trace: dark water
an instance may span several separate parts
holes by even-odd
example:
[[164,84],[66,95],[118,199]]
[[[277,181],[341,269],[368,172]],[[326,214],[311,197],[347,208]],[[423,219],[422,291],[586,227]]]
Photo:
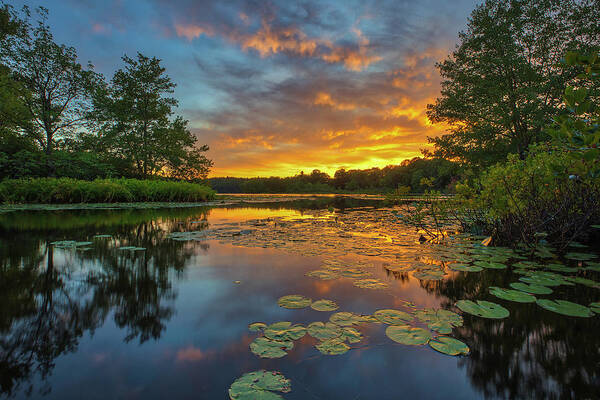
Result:
[[[0,397],[63,399],[227,399],[230,384],[245,373],[262,369],[279,371],[292,381],[292,392],[281,395],[286,399],[351,399],[600,398],[600,317],[573,318],[546,311],[536,305],[493,300],[486,291],[490,285],[505,287],[517,280],[512,272],[487,270],[477,274],[454,273],[440,281],[421,282],[406,274],[391,274],[379,265],[372,274],[391,285],[389,290],[366,290],[355,287],[349,279],[323,281],[303,275],[321,265],[320,257],[289,253],[282,249],[236,246],[224,240],[177,241],[167,238],[169,232],[193,229],[202,230],[218,223],[283,216],[301,216],[303,211],[273,204],[265,208],[241,208],[19,212],[0,214]],[[369,314],[381,308],[398,308],[405,300],[418,306],[451,308],[458,299],[486,299],[501,303],[512,312],[508,319],[493,320],[464,315],[464,326],[454,329],[453,336],[467,343],[472,352],[466,357],[450,357],[425,346],[408,346],[394,343],[385,336],[382,324],[366,324],[359,328],[365,339],[343,355],[325,357],[314,348],[316,340],[305,335],[285,358],[264,360],[251,353],[248,346],[258,335],[247,330],[248,323],[284,321],[307,324],[313,321],[326,321],[329,314],[307,309],[293,310],[278,307],[277,298],[294,293],[337,301],[341,311]],[[577,285],[555,290],[556,296],[585,304],[600,300],[600,289]],[[111,234],[112,240],[95,240],[88,250],[61,249],[48,244],[58,240],[88,241],[96,234]],[[133,252],[116,250],[123,245],[145,247],[146,251]]]

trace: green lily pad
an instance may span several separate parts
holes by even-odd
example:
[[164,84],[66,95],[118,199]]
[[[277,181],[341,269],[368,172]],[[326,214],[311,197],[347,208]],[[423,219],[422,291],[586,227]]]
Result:
[[391,325],[386,328],[385,333],[389,338],[398,343],[409,345],[422,345],[427,343],[431,338],[431,333],[423,328],[413,327],[409,325]]
[[600,302],[593,302],[589,304],[589,308],[595,313],[598,314],[600,314]]
[[518,279],[524,283],[532,284],[542,286],[559,286],[564,284],[568,284],[572,285],[572,283],[566,281],[562,278],[558,279],[551,277],[544,276],[538,275],[530,275],[528,276],[524,276]]
[[514,282],[508,285],[514,289],[533,294],[552,294],[553,290],[545,286],[534,284],[530,284],[519,282]]
[[119,247],[118,250],[127,251],[145,251],[146,249],[147,248],[132,246],[122,246],[124,247]]
[[362,280],[357,280],[353,282],[354,286],[356,286],[360,288],[371,289],[385,289],[389,287],[389,285],[388,284],[377,279],[360,279]]
[[344,268],[346,269],[341,269],[338,271],[341,276],[351,278],[365,278],[371,275],[371,274],[358,268]]
[[93,236],[93,238],[98,239],[103,239],[112,238],[112,235],[106,234],[101,234]]
[[314,322],[308,325],[307,330],[309,335],[317,339],[322,341],[334,338],[340,337],[342,334],[342,327],[331,322],[325,322],[327,323],[319,322]]
[[284,377],[281,373],[274,371],[269,371],[262,370],[248,373],[237,379],[229,388],[229,396],[231,400],[280,400],[284,398],[279,395],[272,392],[276,391],[286,393],[291,392],[291,385],[290,380]]
[[333,271],[329,270],[316,270],[306,273],[306,276],[322,279],[320,280],[331,280],[339,278],[340,276],[339,274]]
[[566,254],[565,253],[565,258],[573,260],[584,261],[590,260],[598,257],[597,255],[588,253],[570,252]]
[[330,322],[340,326],[347,326],[356,325],[365,322],[367,322],[364,316],[363,316],[349,312],[337,312],[339,313],[332,314],[330,318]]
[[507,267],[506,265],[498,262],[482,261],[478,261],[474,262],[474,265],[479,266],[486,269],[506,269]]
[[464,312],[477,316],[484,317],[482,318],[500,319],[505,318],[509,316],[509,311],[500,305],[492,302],[477,300],[477,303],[469,300],[460,300],[456,302],[456,306]]
[[561,264],[549,264],[544,267],[547,269],[558,272],[572,273],[578,271],[578,268],[572,267],[568,267]]
[[293,341],[285,341],[273,340],[266,337],[257,337],[249,346],[252,352],[256,355],[262,358],[280,358],[285,356],[289,350],[293,348]]
[[340,337],[345,340],[349,343],[351,343],[351,344],[360,342],[363,338],[362,334],[356,329],[351,327],[342,327],[342,333]]
[[326,340],[317,344],[316,347],[321,353],[328,355],[338,355],[346,353],[350,348],[345,342],[343,338],[334,338],[332,339]]
[[374,312],[373,315],[378,321],[391,325],[403,325],[414,320],[413,316],[405,312],[397,310],[391,309],[382,309]]
[[479,272],[483,270],[483,268],[479,266],[475,265],[470,265],[454,264],[450,264],[449,263],[448,268],[454,271],[469,272]]
[[288,295],[282,297],[278,299],[278,305],[285,308],[292,309],[301,309],[307,307],[311,305],[312,301],[311,299],[301,295]]
[[579,304],[564,300],[560,300],[538,299],[537,302],[538,305],[547,310],[557,313],[569,316],[582,317],[589,317],[594,316],[592,312],[589,308]]
[[283,321],[274,323],[264,328],[264,334],[267,338],[275,340],[286,341],[292,341],[297,340],[301,338],[306,334],[307,328],[302,325],[298,324],[292,325],[292,323],[287,321]]
[[425,309],[415,311],[415,316],[422,322],[426,323],[429,329],[442,334],[447,334],[451,333],[453,327],[462,326],[463,322],[463,319],[460,315],[448,310],[440,309],[427,308]]
[[413,272],[413,277],[414,277],[420,280],[442,280],[444,275],[445,275],[444,271],[438,270],[433,270],[429,269],[427,270],[419,270],[415,272]]
[[469,354],[470,350],[468,346],[464,343],[456,339],[444,336],[440,336],[429,341],[429,345],[435,350],[444,354],[453,356],[460,355],[465,355]]
[[334,311],[338,309],[340,305],[330,300],[321,299],[323,300],[319,300],[312,302],[311,307],[313,309],[317,311],[321,311],[325,312],[330,311]]
[[263,330],[268,326],[264,323],[260,322],[256,322],[248,325],[248,329],[252,332],[258,332]]
[[489,293],[501,299],[523,303],[531,303],[536,301],[536,298],[532,295],[518,290],[506,289],[493,286],[489,288]]
[[565,277],[565,279],[571,282],[594,288],[600,288],[600,283],[597,282],[593,280],[581,277]]

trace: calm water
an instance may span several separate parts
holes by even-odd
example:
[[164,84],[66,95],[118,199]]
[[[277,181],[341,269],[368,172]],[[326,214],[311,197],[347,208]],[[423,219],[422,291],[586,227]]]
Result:
[[[248,208],[196,208],[145,210],[35,211],[0,214],[0,397],[60,399],[228,399],[228,387],[244,373],[259,370],[279,371],[291,381],[292,391],[281,395],[286,399],[343,399],[600,398],[600,316],[582,319],[549,312],[534,304],[513,303],[495,298],[486,291],[489,286],[506,287],[520,278],[511,270],[486,270],[476,273],[448,272],[442,280],[419,281],[409,273],[390,271],[390,252],[419,254],[416,231],[395,226],[388,234],[374,231],[374,222],[363,222],[369,210],[336,208],[335,215],[321,202],[311,210],[286,203]],[[281,296],[298,293],[313,299],[331,299],[341,306],[338,310],[368,315],[381,308],[440,307],[459,312],[453,303],[461,299],[481,299],[497,302],[510,310],[510,317],[502,320],[485,319],[462,313],[465,325],[454,329],[451,335],[470,346],[470,355],[452,358],[429,347],[396,344],[385,335],[385,325],[372,323],[357,326],[364,339],[343,355],[322,355],[314,346],[317,341],[308,335],[297,341],[287,356],[276,359],[261,359],[251,352],[248,345],[260,334],[248,331],[248,323],[286,321],[303,324],[327,320],[332,313],[307,308],[295,310],[279,307],[277,301]],[[351,265],[369,262],[369,275],[388,285],[383,291],[355,287],[351,278],[324,280],[304,276],[309,271],[319,269],[326,257]],[[565,298],[585,305],[600,300],[599,288],[576,285],[556,287],[552,298]],[[329,224],[353,221],[365,229],[348,235],[335,234],[325,241],[309,225],[320,218]],[[60,240],[91,241],[74,248],[49,245]],[[197,232],[192,240],[174,240],[171,232]],[[585,278],[600,280],[600,272],[586,272]],[[146,251],[118,250],[123,246],[143,247]],[[112,238],[92,238],[100,233]],[[308,232],[306,241],[298,232]],[[388,211],[378,214],[379,221]]]

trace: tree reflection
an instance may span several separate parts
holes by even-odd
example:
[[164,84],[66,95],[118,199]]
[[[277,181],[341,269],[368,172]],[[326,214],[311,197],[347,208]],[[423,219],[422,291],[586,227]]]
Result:
[[[466,368],[474,386],[480,389],[486,398],[542,398],[547,399],[600,398],[600,376],[598,368],[600,361],[600,350],[597,346],[597,334],[600,328],[599,318],[579,318],[563,316],[543,310],[535,304],[521,304],[498,300],[487,292],[489,286],[508,287],[509,283],[517,281],[519,276],[508,273],[498,274],[491,270],[480,273],[459,273],[452,279],[423,285],[429,292],[445,296],[448,300],[441,306],[451,309],[456,301],[462,299],[495,301],[510,309],[511,316],[502,320],[492,320],[465,315],[464,327],[455,330],[458,338],[465,341],[471,348],[470,356],[460,359],[459,364]],[[586,305],[595,298],[594,289],[584,289],[578,287],[557,288],[552,298],[568,298]]]
[[[114,225],[110,232],[114,239],[95,242],[91,250],[57,249],[47,243],[61,238],[84,238],[93,236],[96,232],[92,228],[82,232],[80,227],[76,233],[67,227],[51,232],[51,237],[32,236],[30,231],[0,230],[0,237],[5,244],[10,237],[10,246],[0,246],[0,394],[11,396],[19,392],[32,393],[34,377],[39,376],[43,382],[51,374],[57,357],[77,350],[81,337],[103,325],[110,315],[117,326],[125,330],[124,341],[139,340],[140,344],[151,339],[159,339],[174,311],[175,292],[171,284],[184,270],[186,263],[199,250],[206,250],[206,245],[202,246],[168,240],[166,235],[171,231],[190,227],[182,226],[179,217],[158,218],[153,214],[152,219],[132,225]],[[120,251],[117,247],[131,245],[147,248],[145,252]],[[206,221],[207,211],[203,210],[199,215],[196,209],[195,221]],[[207,224],[196,223],[193,229],[203,229]],[[50,387],[44,384],[39,393],[49,392]]]

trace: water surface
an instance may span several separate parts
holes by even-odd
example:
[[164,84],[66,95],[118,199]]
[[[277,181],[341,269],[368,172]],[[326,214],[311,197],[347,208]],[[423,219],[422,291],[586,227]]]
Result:
[[[419,244],[416,229],[397,223],[390,209],[332,199],[328,202],[274,203],[264,205],[212,208],[22,211],[0,214],[0,397],[59,399],[164,399],[227,399],[229,386],[244,373],[260,370],[279,371],[291,381],[292,391],[281,395],[286,399],[387,399],[410,398],[436,399],[505,398],[600,398],[599,317],[579,318],[552,313],[534,304],[511,303],[488,294],[488,286],[507,287],[521,277],[512,268],[471,273],[450,271],[443,262],[450,257],[437,247]],[[385,336],[385,324],[367,323],[356,326],[364,338],[347,352],[338,356],[323,355],[314,347],[318,341],[306,334],[284,358],[262,359],[251,352],[248,345],[262,334],[248,331],[248,323],[287,321],[306,325],[315,321],[327,321],[332,312],[320,312],[308,308],[293,310],[278,306],[277,299],[287,294],[300,294],[313,299],[331,299],[341,307],[337,310],[369,315],[379,309],[445,308],[463,315],[464,325],[453,329],[451,336],[465,342],[471,350],[467,356],[451,357],[426,346],[399,345]],[[355,287],[356,278],[322,280],[304,275],[330,262],[358,268],[388,288],[373,290]],[[508,308],[511,317],[500,320],[485,319],[460,312],[453,304],[460,299],[489,300]],[[551,298],[563,298],[585,305],[600,299],[598,287],[578,284],[555,287]],[[441,280],[417,279],[412,264],[439,267],[445,274]],[[75,247],[50,244],[63,240],[92,242]],[[584,270],[577,275],[599,281],[600,272]],[[586,267],[582,261],[562,260],[566,265]],[[119,250],[128,245],[146,250]]]

